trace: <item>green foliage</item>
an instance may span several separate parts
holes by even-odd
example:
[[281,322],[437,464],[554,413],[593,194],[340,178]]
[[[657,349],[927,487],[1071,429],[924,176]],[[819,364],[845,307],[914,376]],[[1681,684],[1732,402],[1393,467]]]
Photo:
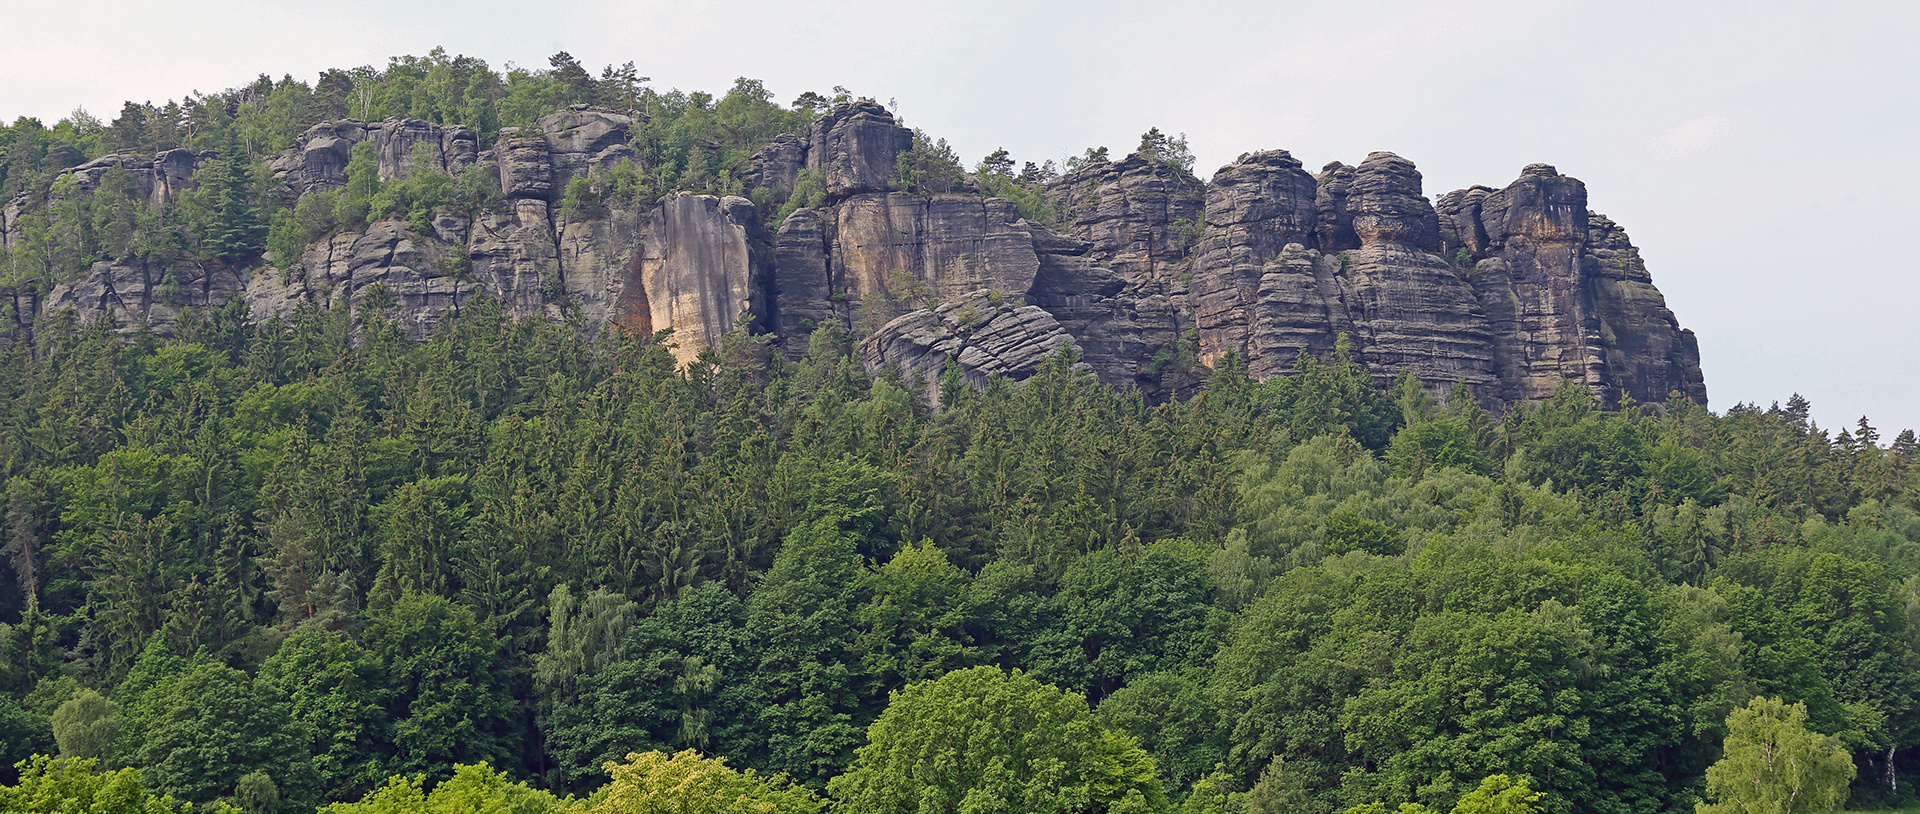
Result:
[[169,796],[152,794],[144,786],[141,770],[133,768],[101,771],[95,759],[50,759],[40,755],[22,763],[19,784],[0,788],[0,811],[24,814],[67,814],[72,811],[93,814],[172,814],[190,812],[193,806],[176,802]]
[[161,678],[132,701],[130,756],[156,789],[202,805],[234,794],[244,776],[261,771],[273,778],[290,809],[310,803],[318,782],[305,749],[309,735],[290,718],[287,708],[261,689],[243,672],[203,659],[181,666],[176,673]]
[[1173,137],[1163,134],[1156,126],[1142,135],[1140,143],[1135,152],[1143,157],[1163,164],[1187,175],[1191,175],[1196,159],[1192,154],[1184,133]]
[[338,223],[350,229],[363,228],[373,219],[384,213],[374,213],[373,208],[374,200],[381,190],[381,182],[378,176],[378,162],[374,143],[370,139],[353,145],[351,158],[346,169],[346,182],[335,203],[335,218]]
[[496,639],[480,625],[469,609],[435,596],[407,592],[384,611],[370,615],[365,636],[369,653],[379,660],[393,690],[386,712],[394,722],[394,770],[441,774],[452,764],[470,762],[504,762],[510,758],[511,709],[496,668]]
[[1698,804],[1700,814],[1827,814],[1838,811],[1847,799],[1847,786],[1856,774],[1853,761],[1837,739],[1808,730],[1805,704],[1785,704],[1779,698],[1756,697],[1743,709],[1736,710],[1728,717],[1725,756],[1706,771],[1707,793],[1715,802]]
[[1045,194],[1044,184],[1047,179],[1030,161],[1026,166],[1033,170],[1016,177],[1013,173],[1013,161],[1002,148],[986,158],[977,166],[975,177],[987,195],[1012,200],[1022,217],[1049,226],[1058,227],[1065,215],[1062,207]]
[[557,798],[545,791],[512,781],[505,772],[495,772],[486,763],[454,766],[450,777],[433,785],[428,792],[421,777],[393,776],[382,786],[355,802],[338,802],[319,810],[328,814],[558,814],[579,809],[581,805],[569,798]]
[[837,804],[854,810],[878,812],[989,810],[1052,812],[1095,810],[1165,811],[1169,809],[1150,758],[1128,737],[1098,725],[1082,697],[1040,682],[1018,671],[1010,673],[991,666],[953,672],[937,680],[914,685],[894,695],[885,713],[873,724],[853,766],[829,785]]
[[803,168],[798,175],[794,187],[786,201],[780,208],[770,224],[776,227],[795,211],[804,208],[818,208],[825,203],[826,190],[824,180],[818,170],[811,168]]
[[312,766],[327,799],[338,801],[352,800],[374,788],[386,775],[387,762],[391,759],[391,720],[385,707],[389,700],[384,667],[350,637],[316,627],[307,627],[290,635],[260,669],[258,681],[271,699],[284,706],[293,722],[308,734]]
[[949,193],[960,189],[965,179],[964,169],[958,156],[944,139],[932,140],[923,132],[915,130],[911,147],[897,155],[895,176],[890,185],[893,189],[924,194]]
[[1452,810],[1453,814],[1541,814],[1542,809],[1539,804],[1544,798],[1543,794],[1531,790],[1524,778],[1515,780],[1503,774],[1489,775],[1472,791],[1461,797]]
[[107,759],[117,757],[124,747],[122,740],[125,722],[121,707],[90,689],[83,688],[56,709],[50,720],[53,735],[58,743],[61,757]]
[[626,814],[630,812],[675,812],[679,814],[732,814],[739,811],[755,814],[818,814],[826,809],[826,803],[807,788],[790,783],[784,776],[762,776],[750,769],[742,771],[727,766],[723,758],[706,758],[691,750],[670,754],[658,751],[627,755],[625,762],[609,762],[606,767],[612,779],[585,809],[591,814]]
[[18,706],[7,704],[0,707],[0,760],[8,761],[0,769],[0,783],[13,782],[17,773],[17,765],[37,754],[42,755],[52,753],[55,742],[52,729],[46,716],[38,715]]

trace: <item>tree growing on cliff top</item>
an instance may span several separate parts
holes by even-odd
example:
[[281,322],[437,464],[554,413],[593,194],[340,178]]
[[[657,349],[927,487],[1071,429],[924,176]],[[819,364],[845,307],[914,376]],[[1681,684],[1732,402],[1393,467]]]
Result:
[[1190,150],[1187,139],[1184,133],[1171,137],[1164,134],[1155,126],[1142,135],[1140,143],[1135,152],[1144,157],[1178,169],[1187,174],[1191,174],[1196,160]]

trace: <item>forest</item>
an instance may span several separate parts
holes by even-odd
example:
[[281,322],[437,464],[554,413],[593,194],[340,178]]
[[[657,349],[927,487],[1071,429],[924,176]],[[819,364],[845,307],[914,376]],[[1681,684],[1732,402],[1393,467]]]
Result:
[[[920,381],[863,364],[854,330],[828,324],[796,361],[747,332],[677,366],[670,332],[582,340],[576,324],[512,319],[481,295],[413,343],[381,304],[311,303],[287,318],[250,321],[243,302],[182,316],[171,336],[59,314],[0,338],[0,478],[6,481],[0,564],[0,810],[382,814],[419,811],[914,811],[1381,812],[1391,809],[1616,814],[1690,809],[1708,790],[1733,730],[1773,714],[1845,758],[1835,772],[1854,808],[1905,803],[1920,769],[1920,444],[1909,429],[1886,441],[1867,418],[1836,432],[1813,424],[1805,399],[1712,411],[1679,398],[1603,411],[1583,386],[1490,414],[1462,388],[1438,399],[1409,379],[1378,383],[1342,349],[1260,382],[1231,354],[1211,368],[1173,359],[1194,395],[1160,402],[1095,382],[1067,351],[1024,382]],[[261,162],[317,119],[409,115],[491,131],[579,101],[652,111],[633,139],[649,170],[625,194],[731,189],[751,148],[804,124],[830,98],[811,93],[783,109],[749,79],[725,96],[652,92],[628,65],[594,77],[563,53],[545,70],[506,69],[438,52],[387,66],[126,108],[110,125],[84,116],[0,127],[0,197],[40,195],[0,286],[40,290],[125,250],[239,266],[271,259],[274,237],[451,204],[463,186],[366,188],[308,220],[275,193]],[[215,150],[192,197],[159,212],[54,194],[59,170],[110,150]],[[958,165],[945,144],[920,141],[901,174],[926,179]],[[1028,196],[1046,168],[1015,174],[1002,152],[992,183]]]

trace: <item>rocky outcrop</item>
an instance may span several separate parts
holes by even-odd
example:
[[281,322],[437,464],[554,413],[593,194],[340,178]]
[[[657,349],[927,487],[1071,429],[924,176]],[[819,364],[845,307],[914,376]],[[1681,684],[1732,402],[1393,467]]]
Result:
[[968,291],[984,288],[1019,296],[1031,289],[1039,266],[1032,238],[1011,202],[999,199],[952,195],[930,197],[900,192],[860,194],[835,205],[829,261],[836,288],[871,312],[877,308],[887,319],[912,307],[916,300],[946,301]]
[[790,134],[782,134],[751,156],[742,178],[743,187],[749,191],[764,189],[771,193],[771,200],[783,202],[798,182],[799,174],[807,165],[808,144],[805,140]]
[[811,332],[831,322],[845,322],[847,318],[846,296],[836,294],[829,267],[826,222],[820,209],[797,209],[780,225],[774,243],[771,327],[781,348],[789,358],[798,359],[806,352]]
[[1118,162],[1094,162],[1049,183],[1048,194],[1065,209],[1067,232],[1089,242],[1092,256],[1136,285],[1177,277],[1204,215],[1205,186],[1190,175],[1170,165],[1134,154]]
[[502,128],[494,148],[494,159],[499,171],[500,185],[503,194],[509,199],[529,199],[552,200],[556,189],[554,167],[551,156],[551,146],[544,136],[536,132],[526,132],[521,128]]
[[1241,355],[1256,375],[1283,375],[1300,352],[1326,355],[1339,334],[1350,335],[1354,354],[1383,383],[1405,371],[1438,394],[1460,381],[1493,406],[1547,396],[1564,379],[1580,382],[1609,404],[1627,395],[1642,401],[1661,399],[1670,388],[1704,403],[1696,347],[1658,298],[1624,235],[1586,210],[1584,186],[1544,165],[1531,165],[1505,191],[1479,187],[1448,194],[1436,208],[1422,194],[1419,173],[1409,161],[1390,153],[1373,153],[1357,167],[1332,162],[1314,179],[1309,219],[1304,175],[1290,159],[1259,152],[1221,170],[1208,187],[1208,226],[1193,264],[1192,300],[1201,359],[1211,363],[1230,350]]
[[203,312],[223,307],[243,290],[241,280],[233,271],[224,268],[187,265],[161,266],[136,257],[126,260],[95,263],[86,275],[72,282],[55,286],[39,305],[47,313],[71,308],[87,319],[110,319],[122,327],[170,334],[183,313],[189,310]]
[[1254,153],[1218,171],[1206,191],[1206,232],[1198,247],[1190,291],[1201,361],[1213,365],[1229,348],[1239,352],[1257,374],[1274,375],[1289,368],[1301,349],[1319,352],[1331,349],[1335,330],[1333,312],[1340,308],[1341,293],[1331,278],[1339,269],[1322,262],[1318,252],[1307,254],[1304,246],[1313,245],[1319,216],[1316,181],[1285,151]]
[[413,170],[417,148],[421,144],[432,169],[456,175],[480,160],[477,136],[463,126],[435,124],[415,119],[393,118],[371,123],[348,119],[318,123],[296,137],[293,147],[273,157],[268,163],[275,176],[299,194],[343,186],[355,144],[373,141],[378,177],[382,182],[404,177]]
[[674,331],[674,356],[683,364],[697,358],[703,349],[717,347],[727,332],[760,328],[766,313],[764,269],[766,247],[758,235],[758,221],[752,203],[745,198],[681,194],[671,197],[654,210],[629,273],[611,307],[608,320],[630,332],[646,334],[669,329]]
[[1603,215],[1589,212],[1587,250],[1581,260],[1599,327],[1609,377],[1626,394],[1644,403],[1660,400],[1674,392],[1703,405],[1707,399],[1697,341],[1693,331],[1681,327],[1647,272],[1638,251],[1629,241],[1624,231]]
[[[176,149],[149,156],[126,154],[111,154],[70,169],[63,174],[72,178],[76,184],[78,193],[91,194],[97,190],[110,171],[117,169],[124,173],[132,196],[156,208],[167,206],[177,200],[180,194],[194,187],[193,176],[203,161],[213,157],[212,153],[197,154],[183,149]],[[5,231],[10,231],[26,201],[21,200],[8,207],[9,215],[4,218]]]
[[1672,391],[1705,403],[1706,396],[1693,335],[1678,326],[1625,234],[1609,220],[1587,210],[1585,185],[1545,164],[1531,164],[1513,183],[1500,191],[1476,187],[1443,195],[1438,206],[1444,244],[1464,262],[1472,262],[1471,281],[1490,326],[1501,401],[1531,400],[1548,396],[1563,379],[1581,383],[1610,405],[1627,395],[1640,402],[1663,401]]
[[[1135,154],[1116,162],[1093,162],[1047,184],[1047,195],[1064,211],[1063,230],[1086,245],[1078,254],[1104,273],[1089,276],[1082,262],[1056,260],[1036,294],[1035,302],[1059,315],[1065,322],[1087,331],[1086,360],[1107,382],[1136,385],[1155,399],[1187,393],[1195,380],[1165,376],[1172,361],[1192,355],[1181,347],[1194,323],[1187,290],[1191,274],[1190,255],[1204,224],[1205,186],[1182,169]],[[1121,289],[1109,296],[1082,292],[1105,291],[1107,274],[1121,280]]]
[[569,181],[576,176],[612,168],[624,160],[637,160],[637,154],[627,141],[633,120],[631,116],[575,104],[570,109],[543,116],[538,122],[540,134],[546,140],[548,159],[552,168],[552,184],[556,194],[564,191]]
[[[1540,398],[1571,379],[1609,403],[1661,401],[1670,392],[1705,401],[1696,340],[1671,314],[1624,230],[1587,208],[1585,186],[1546,165],[1528,165],[1507,188],[1470,187],[1429,202],[1414,164],[1392,153],[1374,152],[1356,166],[1333,162],[1311,175],[1286,151],[1250,152],[1203,183],[1175,164],[1138,155],[1081,166],[1043,188],[1057,215],[978,193],[989,185],[970,177],[958,193],[931,195],[890,189],[898,157],[915,138],[880,105],[864,100],[837,105],[800,134],[777,136],[740,168],[745,197],[681,193],[654,201],[567,195],[569,183],[639,159],[627,142],[637,115],[575,105],[482,144],[467,129],[402,119],[315,124],[270,164],[294,196],[340,187],[357,144],[368,142],[384,182],[425,170],[458,174],[477,166],[499,178],[500,200],[484,207],[457,206],[412,222],[386,220],[317,241],[287,270],[133,257],[102,262],[44,295],[32,290],[0,292],[20,326],[53,308],[167,332],[186,309],[217,308],[242,296],[256,320],[321,301],[382,308],[416,340],[478,296],[495,296],[514,319],[570,320],[588,340],[608,329],[648,335],[671,329],[676,359],[688,363],[735,331],[770,332],[781,353],[799,359],[815,329],[832,324],[861,336],[866,360],[933,382],[952,360],[969,380],[1029,376],[1048,355],[1070,347],[1099,380],[1159,399],[1196,391],[1209,365],[1236,353],[1256,376],[1286,375],[1301,354],[1328,356],[1344,334],[1354,357],[1383,385],[1406,373],[1437,394],[1462,381],[1490,407]],[[111,155],[71,169],[58,194],[93,194],[112,177],[157,208],[178,199],[211,155],[176,150],[154,156]],[[762,222],[793,193],[803,173],[816,174],[826,193],[775,224]],[[0,243],[17,244],[30,198],[0,208]]]
[[828,194],[836,198],[862,193],[884,191],[895,174],[897,155],[912,147],[913,132],[898,125],[885,107],[871,100],[863,99],[840,104],[812,124],[806,167],[820,172]]
[[1407,371],[1433,392],[1443,391],[1459,380],[1486,394],[1497,379],[1488,325],[1472,286],[1437,253],[1440,247],[1437,216],[1421,191],[1421,177],[1410,161],[1391,153],[1375,152],[1355,169],[1347,203],[1361,247],[1342,258],[1340,275],[1347,315],[1356,327],[1355,345],[1370,371],[1383,382]]
[[909,378],[916,378],[929,388],[930,401],[937,403],[937,385],[950,360],[957,365],[962,376],[971,383],[983,384],[994,375],[1022,381],[1035,373],[1050,356],[1076,344],[1074,339],[1046,309],[1012,303],[999,292],[981,288],[934,307],[912,311],[891,321],[862,341],[860,347],[869,368],[898,365]]

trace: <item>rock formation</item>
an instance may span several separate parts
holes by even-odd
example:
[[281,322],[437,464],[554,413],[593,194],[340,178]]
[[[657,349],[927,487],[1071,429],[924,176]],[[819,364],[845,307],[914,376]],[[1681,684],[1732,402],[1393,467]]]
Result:
[[[292,196],[341,188],[356,145],[369,142],[382,180],[404,178],[422,167],[459,176],[476,167],[499,180],[499,202],[470,210],[434,212],[429,223],[385,220],[312,243],[289,270],[115,259],[45,293],[5,291],[21,325],[54,308],[166,333],[185,309],[213,309],[241,297],[256,320],[322,300],[365,309],[375,291],[410,337],[426,339],[440,320],[484,292],[518,319],[574,319],[588,339],[605,329],[650,334],[670,329],[682,363],[738,330],[769,333],[786,356],[799,358],[815,328],[832,324],[855,332],[870,366],[896,365],[925,383],[938,380],[951,359],[967,380],[1030,376],[1049,355],[1070,347],[1098,379],[1164,399],[1198,389],[1206,366],[1234,352],[1259,376],[1285,375],[1302,353],[1326,356],[1344,333],[1356,358],[1383,384],[1406,372],[1437,394],[1463,381],[1490,407],[1542,397],[1570,379],[1609,403],[1706,397],[1693,334],[1679,327],[1622,229],[1586,208],[1585,186],[1543,164],[1528,165],[1507,188],[1470,187],[1429,202],[1414,164],[1392,153],[1371,153],[1355,167],[1336,162],[1311,175],[1285,150],[1249,153],[1202,182],[1176,165],[1139,155],[1084,164],[1044,187],[1059,213],[1029,221],[1012,202],[971,192],[929,195],[898,190],[895,165],[915,139],[883,106],[864,99],[835,106],[801,133],[775,137],[740,170],[746,197],[677,193],[651,202],[568,203],[568,184],[641,160],[627,141],[636,115],[575,105],[483,143],[468,129],[413,120],[321,122],[269,163]],[[174,150],[154,156],[111,155],[68,170],[67,194],[87,194],[117,168],[153,207],[176,201],[211,155]],[[800,186],[803,172],[819,179],[809,203],[771,224],[772,212]],[[0,243],[17,243],[25,198],[0,209]]]
[[929,309],[918,309],[893,320],[864,340],[860,348],[869,367],[896,364],[908,375],[930,385],[937,382],[950,360],[957,363],[964,379],[980,385],[993,375],[1024,379],[1036,372],[1049,357],[1067,347],[1077,347],[1074,339],[1049,312],[1036,306],[1012,304],[995,290],[978,289]]

